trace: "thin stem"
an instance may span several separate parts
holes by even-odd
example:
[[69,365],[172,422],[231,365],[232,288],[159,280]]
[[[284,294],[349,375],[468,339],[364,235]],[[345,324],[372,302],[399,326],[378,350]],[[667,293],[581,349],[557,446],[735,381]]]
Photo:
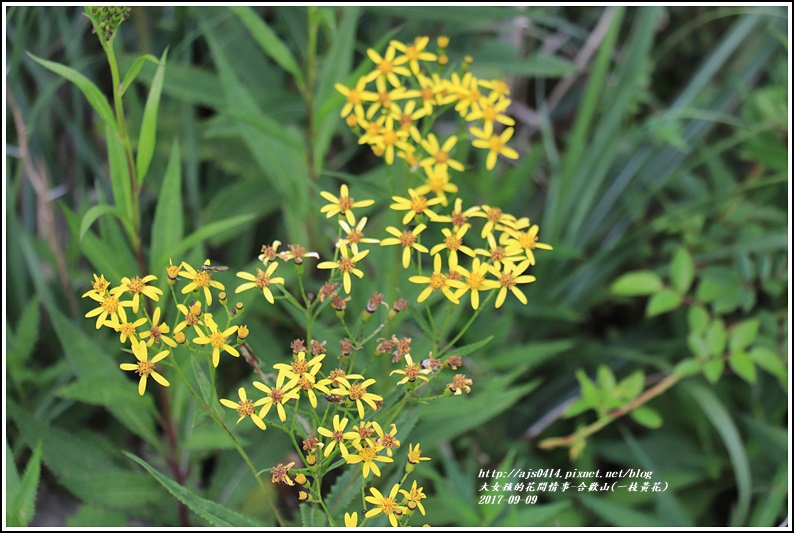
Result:
[[480,302],[478,308],[454,339],[447,344],[439,353],[436,357],[441,357],[445,353],[466,333],[475,320],[486,306],[496,296],[496,291],[492,290],[484,302]]

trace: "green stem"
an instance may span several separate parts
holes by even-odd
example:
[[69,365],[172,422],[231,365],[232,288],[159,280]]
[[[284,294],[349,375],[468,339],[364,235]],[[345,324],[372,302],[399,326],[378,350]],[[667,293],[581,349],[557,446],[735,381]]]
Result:
[[484,302],[480,302],[478,308],[461,330],[439,353],[436,357],[440,357],[445,353],[466,333],[475,320],[486,306],[487,306],[496,295],[497,291],[491,289],[490,293]]

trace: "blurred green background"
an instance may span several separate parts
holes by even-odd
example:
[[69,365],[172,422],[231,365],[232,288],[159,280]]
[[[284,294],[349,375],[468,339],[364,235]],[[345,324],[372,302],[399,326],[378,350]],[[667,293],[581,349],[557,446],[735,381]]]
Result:
[[[357,197],[381,200],[369,213],[376,231],[395,221],[381,211],[390,194],[407,196],[398,172],[396,191],[388,188],[385,168],[350,132],[338,115],[344,99],[332,88],[337,81],[351,86],[367,48],[420,35],[448,35],[452,64],[471,54],[476,76],[505,78],[511,85],[519,160],[486,173],[480,154],[469,154],[468,170],[454,177],[466,204],[487,203],[540,224],[540,241],[554,245],[554,252],[540,252],[527,307],[511,301],[497,312],[483,313],[461,345],[494,335],[484,349],[468,355],[465,371],[475,382],[470,397],[429,406],[409,435],[433,460],[422,465],[429,525],[440,526],[773,526],[783,520],[788,497],[788,118],[787,8],[701,7],[321,7],[312,105],[308,107],[290,74],[264,52],[238,13],[223,7],[135,7],[115,43],[122,72],[144,52],[159,57],[169,48],[154,157],[140,200],[146,264],[162,281],[168,256],[197,265],[206,257],[233,269],[219,280],[232,284],[234,270],[252,267],[262,244],[277,239],[328,254],[337,229],[319,215],[319,190],[337,191],[342,176]],[[113,197],[102,125],[78,88],[31,61],[26,52],[76,68],[109,94],[110,78],[106,59],[80,7],[11,6],[6,8],[6,307],[7,505],[23,508],[34,525],[89,526],[180,525],[177,501],[120,451],[132,451],[168,475],[170,466],[152,450],[159,436],[152,407],[172,410],[188,488],[204,497],[273,524],[250,473],[218,434],[193,422],[193,406],[183,388],[173,387],[170,406],[150,395],[140,402],[117,366],[121,354],[116,337],[82,316],[95,305],[80,299],[96,272],[113,281],[137,273],[137,262],[116,220],[102,216],[81,239],[81,219],[90,207]],[[674,254],[683,247],[695,261],[692,296],[729,327],[746,319],[759,321],[757,342],[780,358],[740,377],[729,364],[715,380],[696,375],[649,402],[663,423],[651,430],[625,416],[591,437],[574,463],[566,450],[540,451],[537,440],[569,434],[596,419],[591,412],[563,419],[565,407],[581,394],[578,368],[595,380],[598,367],[608,367],[619,380],[641,369],[651,385],[694,351],[686,306],[647,318],[647,298],[616,295],[609,286],[627,271],[646,270],[668,279]],[[643,469],[670,485],[666,493],[540,493],[538,505],[477,505],[480,468]],[[250,345],[267,365],[287,359],[289,340],[305,335],[287,313],[247,297]],[[171,153],[181,169],[180,207],[173,220],[187,240],[170,250],[150,237]],[[252,12],[264,19],[302,66],[309,56],[307,7],[256,7]],[[393,257],[381,253],[349,306],[359,310],[373,290],[394,298],[419,292],[398,279]],[[289,448],[285,435],[246,433],[252,459],[262,468],[284,461]],[[156,67],[148,63],[124,99],[134,140]],[[251,376],[223,365],[219,395]],[[291,521],[302,523],[294,494],[273,493]],[[109,380],[127,384],[134,396],[118,395],[101,385]],[[150,439],[129,421],[140,415]],[[329,346],[337,346],[338,334],[328,331]],[[406,319],[402,334],[418,334]],[[415,354],[430,344],[415,338]],[[191,513],[192,525],[208,525]]]

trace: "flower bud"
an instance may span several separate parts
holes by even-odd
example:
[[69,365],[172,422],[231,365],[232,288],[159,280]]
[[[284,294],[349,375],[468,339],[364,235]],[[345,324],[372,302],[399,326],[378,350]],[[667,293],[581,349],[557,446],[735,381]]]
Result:
[[245,340],[248,336],[250,332],[249,333],[249,328],[245,325],[243,325],[238,328],[237,333],[237,338],[241,341]]
[[306,456],[306,463],[310,466],[312,466],[316,464],[317,460],[316,461],[316,457],[314,454],[310,454]]
[[300,473],[295,476],[294,481],[300,485],[306,485],[307,481],[308,481],[306,476],[302,473]]
[[186,337],[184,333],[185,332],[180,331],[175,333],[174,333],[173,337],[176,342],[180,344],[184,344],[186,341]]

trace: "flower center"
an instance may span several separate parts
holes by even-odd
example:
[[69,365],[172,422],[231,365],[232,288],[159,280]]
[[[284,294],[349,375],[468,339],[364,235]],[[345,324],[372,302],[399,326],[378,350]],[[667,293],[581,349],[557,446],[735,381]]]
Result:
[[399,447],[396,441],[392,435],[388,434],[384,434],[384,436],[379,439],[379,444],[386,448],[392,448]]
[[357,428],[357,432],[358,432],[361,439],[365,439],[369,438],[373,434],[374,430],[370,427],[367,425],[363,425],[369,423],[365,423],[361,422],[363,423]]
[[343,257],[339,261],[338,263],[340,271],[347,273],[351,272],[355,267],[356,262],[351,259]]
[[457,212],[459,213],[452,213],[451,218],[452,222],[455,227],[459,227],[464,225],[466,223],[467,217],[461,213]]
[[271,399],[274,404],[279,404],[282,402],[284,394],[282,390],[279,388],[276,388],[272,389],[269,395]]
[[277,253],[275,249],[270,245],[264,245],[261,250],[261,252],[268,260],[272,261],[276,259],[277,255]]
[[314,384],[312,380],[308,379],[305,375],[303,375],[299,378],[298,382],[298,385],[302,390],[307,391],[313,389]]
[[431,101],[434,97],[434,93],[432,88],[428,87],[423,87],[421,93],[421,98],[426,101]]
[[414,61],[418,60],[419,58],[420,52],[417,48],[417,47],[413,45],[406,47],[406,51],[405,53],[409,60]]
[[108,288],[110,284],[111,283],[103,278],[100,278],[100,279],[93,283],[92,282],[92,287],[96,292],[100,293],[104,293],[107,288]]
[[351,89],[348,94],[347,99],[348,102],[352,104],[359,104],[363,101],[361,99],[361,95],[358,90],[352,89]]
[[379,92],[378,95],[378,102],[384,107],[390,107],[391,105],[391,100],[389,92]]
[[358,400],[362,398],[366,392],[366,388],[359,384],[354,384],[350,386],[349,397],[352,400]]
[[493,207],[488,211],[487,216],[487,220],[488,220],[495,223],[499,221],[502,216],[502,211],[501,209],[497,207]]
[[503,149],[504,144],[499,136],[493,135],[489,141],[489,151],[499,153]]
[[481,287],[484,282],[484,276],[477,272],[473,272],[467,277],[466,284],[469,288],[473,290],[477,290]]
[[414,243],[417,237],[411,232],[406,230],[401,234],[400,239],[401,244],[405,247],[411,247]]
[[383,60],[378,66],[377,68],[382,74],[387,75],[391,73],[392,73],[394,66],[392,62],[393,61]]
[[351,244],[356,244],[360,243],[362,238],[363,238],[363,233],[357,230],[352,230],[348,235],[348,239]]
[[334,369],[329,373],[329,377],[332,381],[332,383],[336,384],[338,379],[340,378],[344,378],[346,375],[345,371],[341,369]]
[[128,290],[133,294],[139,294],[144,290],[145,285],[139,277],[135,276],[135,277],[131,278],[128,284]]
[[503,272],[500,276],[500,283],[501,287],[510,288],[516,285],[515,277],[511,273]]
[[332,433],[332,439],[338,443],[341,443],[344,439],[344,435],[342,431],[337,430]]
[[340,197],[338,203],[338,207],[340,208],[341,212],[345,212],[353,207],[354,202],[352,198],[348,197]]
[[495,107],[491,106],[486,106],[482,111],[484,121],[488,122],[492,122],[496,119],[497,113]]
[[457,237],[457,236],[453,234],[446,237],[445,240],[445,246],[450,250],[458,250],[462,244],[462,240]]
[[439,150],[434,156],[437,163],[442,164],[443,164],[447,162],[449,158],[449,154],[445,151]]
[[257,268],[256,286],[261,289],[269,286],[270,282],[269,276],[264,272],[261,269]]
[[197,316],[191,313],[187,313],[185,322],[186,321],[187,325],[192,326],[193,326],[197,325],[199,321]]
[[218,349],[222,347],[225,343],[225,338],[220,331],[216,331],[210,335],[210,343],[214,348]]
[[419,196],[412,198],[411,205],[411,209],[417,213],[423,213],[428,207],[428,203],[427,199],[423,196]]
[[401,116],[399,121],[402,129],[406,131],[410,129],[413,124],[413,119],[411,115],[404,112]]
[[420,368],[415,364],[411,364],[406,366],[405,370],[405,374],[411,382],[415,381],[420,374]]
[[361,448],[360,453],[361,457],[364,462],[373,462],[377,454],[375,450],[368,446]]
[[301,375],[308,371],[308,365],[306,359],[300,359],[293,362],[291,366],[294,374]]
[[104,298],[102,305],[102,309],[107,313],[113,314],[117,312],[120,304],[119,300],[116,296],[109,295]]
[[144,375],[148,376],[153,372],[154,366],[150,361],[138,361],[138,368],[136,371],[136,373],[142,376]]
[[531,249],[535,248],[535,244],[538,239],[536,235],[532,235],[528,232],[524,232],[519,235],[518,240],[520,246],[524,249]]
[[429,284],[433,290],[439,290],[445,287],[447,279],[443,274],[439,273],[433,273],[430,278]]
[[460,281],[461,277],[460,273],[456,271],[451,271],[446,275],[447,279],[456,281]]
[[199,287],[209,287],[211,280],[211,273],[207,271],[201,270],[196,275],[194,279],[194,283]]
[[161,333],[160,328],[157,326],[152,326],[154,327],[150,328],[150,333],[153,338],[157,341],[159,342],[159,337],[160,339]]
[[120,325],[120,332],[124,335],[129,337],[130,336],[134,335],[136,330],[135,326],[131,323],[130,322],[126,322]]
[[505,256],[505,252],[504,248],[500,247],[497,247],[491,250],[491,258],[494,262],[501,261]]
[[384,145],[394,145],[397,141],[397,133],[392,130],[386,130],[388,131],[384,132],[382,140],[383,140]]
[[381,512],[387,515],[394,514],[397,509],[396,501],[392,498],[383,498],[379,504],[379,508],[381,509]]
[[241,416],[249,416],[253,414],[255,410],[254,403],[249,399],[240,401],[237,411]]

